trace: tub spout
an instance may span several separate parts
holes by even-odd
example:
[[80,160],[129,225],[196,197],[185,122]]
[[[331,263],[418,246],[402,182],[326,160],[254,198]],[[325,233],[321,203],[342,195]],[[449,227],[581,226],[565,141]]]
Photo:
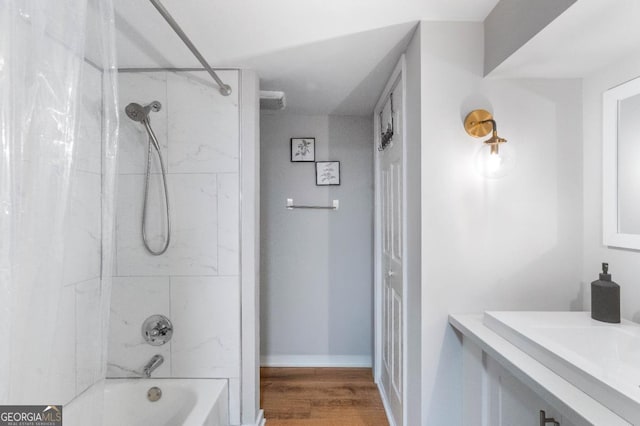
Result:
[[145,366],[143,370],[143,373],[146,378],[150,378],[151,377],[151,373],[159,367],[164,361],[164,357],[159,354],[155,354],[149,361]]

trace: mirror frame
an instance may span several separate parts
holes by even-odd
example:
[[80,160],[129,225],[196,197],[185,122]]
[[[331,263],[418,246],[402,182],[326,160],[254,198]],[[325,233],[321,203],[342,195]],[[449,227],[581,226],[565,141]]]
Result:
[[603,243],[607,246],[640,250],[640,234],[628,234],[619,232],[618,187],[618,122],[620,101],[640,94],[640,77],[639,77],[603,92],[603,213]]

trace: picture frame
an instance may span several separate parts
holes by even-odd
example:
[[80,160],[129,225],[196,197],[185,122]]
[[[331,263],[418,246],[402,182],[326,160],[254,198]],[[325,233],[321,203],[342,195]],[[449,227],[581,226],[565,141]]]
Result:
[[299,137],[290,139],[291,149],[291,162],[315,162],[315,138],[311,137]]
[[340,161],[320,161],[315,163],[316,169],[316,186],[340,185]]

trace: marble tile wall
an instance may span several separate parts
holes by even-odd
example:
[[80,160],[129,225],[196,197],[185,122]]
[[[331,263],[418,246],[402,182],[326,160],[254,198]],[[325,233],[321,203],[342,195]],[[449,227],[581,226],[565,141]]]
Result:
[[[156,100],[162,103],[162,110],[151,114],[151,124],[160,142],[164,163],[168,173],[172,234],[169,249],[161,256],[151,256],[143,247],[140,225],[142,212],[147,146],[147,137],[143,126],[122,114],[120,128],[119,188],[116,233],[116,259],[112,297],[108,368],[108,377],[138,377],[144,365],[156,352],[164,355],[165,363],[154,373],[154,377],[189,377],[228,378],[230,385],[230,416],[233,424],[240,424],[240,323],[239,238],[239,136],[238,71],[221,71],[218,75],[235,89],[230,97],[222,97],[206,72],[164,72],[121,73],[119,77],[120,111],[130,102],[146,104]],[[164,209],[158,163],[153,163],[146,231],[154,247],[160,247],[164,237]],[[172,341],[160,347],[147,345],[141,334],[141,324],[151,314],[165,314],[174,324]]]

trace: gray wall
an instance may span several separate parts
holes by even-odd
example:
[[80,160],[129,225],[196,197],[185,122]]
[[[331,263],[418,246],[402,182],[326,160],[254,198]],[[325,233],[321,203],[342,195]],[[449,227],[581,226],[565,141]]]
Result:
[[[263,114],[261,118],[261,355],[263,365],[352,365],[370,363],[372,350],[372,298],[373,161],[372,122],[371,118],[336,116],[309,116],[284,113]],[[341,185],[330,187],[315,186],[315,167],[313,163],[290,163],[290,137],[316,137],[316,160],[337,160],[341,162]],[[330,205],[332,199],[340,199],[340,210],[286,210],[286,198],[292,198],[296,204]]]

